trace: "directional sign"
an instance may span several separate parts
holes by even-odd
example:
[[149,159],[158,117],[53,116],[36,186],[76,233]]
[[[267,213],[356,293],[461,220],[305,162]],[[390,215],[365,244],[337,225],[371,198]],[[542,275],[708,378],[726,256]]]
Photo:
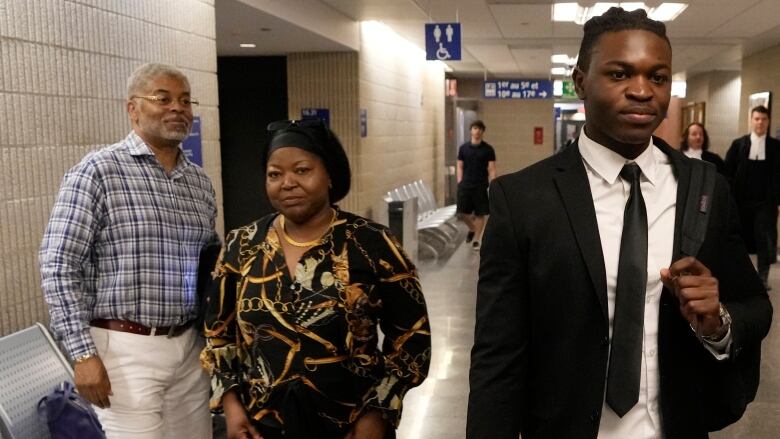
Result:
[[461,60],[461,27],[460,23],[431,23],[425,24],[426,56],[426,60],[439,60],[444,61]]
[[182,149],[187,159],[200,166],[203,166],[202,153],[201,128],[201,116],[194,116],[192,127],[189,135],[182,143]]
[[301,111],[301,119],[306,120],[322,120],[326,127],[329,127],[330,117],[330,113],[329,109],[323,108],[303,108]]
[[553,83],[549,80],[537,80],[521,79],[519,80],[510,80],[484,81],[484,97],[490,99],[553,99]]

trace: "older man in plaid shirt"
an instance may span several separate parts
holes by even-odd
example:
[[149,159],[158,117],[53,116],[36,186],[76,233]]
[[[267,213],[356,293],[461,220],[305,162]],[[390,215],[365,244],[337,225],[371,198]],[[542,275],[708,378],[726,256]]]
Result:
[[191,97],[188,79],[176,68],[159,64],[147,64],[138,68],[128,80],[127,111],[133,128],[129,135],[118,143],[90,153],[64,176],[39,253],[44,295],[50,311],[52,329],[74,362],[75,382],[80,393],[98,407],[98,414],[109,438],[212,438],[208,404],[209,383],[197,360],[203,343],[192,323],[198,313],[196,282],[199,254],[203,246],[218,239],[214,230],[217,210],[214,190],[204,171],[186,158],[179,145],[190,133],[196,100]]

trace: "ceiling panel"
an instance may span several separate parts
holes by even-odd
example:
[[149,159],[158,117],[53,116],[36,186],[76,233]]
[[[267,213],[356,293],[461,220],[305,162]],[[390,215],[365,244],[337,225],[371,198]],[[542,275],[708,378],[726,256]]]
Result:
[[[553,66],[548,56],[559,52],[575,57],[582,35],[582,26],[571,23],[552,23],[551,18],[551,0],[305,0],[314,3],[318,3],[351,20],[376,20],[384,22],[402,36],[420,48],[424,47],[424,23],[429,22],[461,22],[463,32],[463,60],[447,63],[457,73],[491,72],[509,76],[528,77],[529,69],[546,73]],[[666,24],[673,45],[675,74],[708,69],[738,69],[742,56],[780,44],[780,22],[777,18],[780,11],[780,0],[686,0],[690,7],[674,21]],[[246,5],[250,0],[220,0],[215,3],[218,33],[217,42],[219,55],[239,55],[280,54],[298,51],[336,51],[349,49],[309,30],[307,26],[290,23]],[[259,45],[256,49],[240,49],[235,46],[249,37]],[[528,63],[531,53],[545,53],[547,58]],[[589,4],[594,0],[579,0],[580,4]],[[257,1],[254,6],[260,8],[263,2]],[[663,0],[649,0],[650,3],[659,3]],[[272,29],[263,33],[262,28]]]
[[725,37],[746,38],[753,37],[770,30],[778,26],[778,12],[780,4],[777,0],[765,0],[760,3],[752,7],[745,10],[714,31],[711,36]]
[[520,72],[529,77],[545,77],[549,76],[550,64],[550,59],[553,53],[550,47],[545,48],[512,48],[511,51]]
[[[278,55],[292,52],[313,51],[344,51],[350,49],[329,39],[262,11],[236,0],[220,0],[215,12],[217,33],[217,52],[219,56],[243,56]],[[254,43],[256,48],[242,48],[238,46],[242,43]]]
[[583,30],[582,26],[575,23],[563,22],[552,22],[552,36],[558,38],[574,38],[581,39],[583,35]]
[[517,71],[517,65],[512,54],[507,45],[502,44],[480,45],[474,45],[470,44],[467,46],[470,53],[483,65],[486,70],[496,74],[501,73]]
[[732,1],[727,3],[717,4],[705,3],[707,4],[691,4],[678,18],[671,22],[666,23],[668,33],[672,38],[680,37],[699,38],[704,36],[721,37],[726,37],[715,31],[721,26],[732,20],[739,15],[747,8],[751,7],[750,3],[756,3],[756,0],[747,0],[743,1]]
[[498,26],[504,38],[529,38],[552,37],[551,7],[547,5],[490,5],[489,7]]
[[424,20],[428,17],[419,6],[412,1],[408,0],[322,0],[322,2],[327,4],[356,21],[375,20],[401,20],[420,19]]

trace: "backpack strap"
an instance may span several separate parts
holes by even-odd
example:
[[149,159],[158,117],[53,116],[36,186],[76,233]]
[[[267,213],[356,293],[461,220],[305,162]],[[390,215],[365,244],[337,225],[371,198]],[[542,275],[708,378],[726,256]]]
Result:
[[716,174],[715,165],[702,160],[691,160],[691,171],[688,194],[684,208],[682,223],[682,235],[680,251],[684,256],[696,256],[704,242],[712,206]]

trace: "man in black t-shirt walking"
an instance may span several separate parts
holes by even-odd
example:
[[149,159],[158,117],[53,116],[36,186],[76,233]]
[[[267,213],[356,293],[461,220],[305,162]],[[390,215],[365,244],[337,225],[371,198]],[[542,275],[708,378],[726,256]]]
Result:
[[457,158],[457,178],[458,182],[457,203],[457,211],[460,217],[469,226],[469,231],[466,243],[472,242],[473,250],[479,250],[481,235],[484,225],[484,216],[489,213],[488,195],[487,191],[489,183],[496,177],[495,152],[492,146],[481,140],[485,130],[484,122],[477,120],[470,125],[471,140],[460,146]]

